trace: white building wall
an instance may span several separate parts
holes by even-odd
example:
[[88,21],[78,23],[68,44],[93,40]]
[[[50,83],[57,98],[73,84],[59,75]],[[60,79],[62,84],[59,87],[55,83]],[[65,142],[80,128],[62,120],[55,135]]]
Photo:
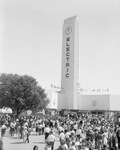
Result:
[[58,93],[58,108],[59,110],[64,109],[69,109],[69,106],[66,99],[67,99],[67,98],[66,94],[60,93]]
[[110,97],[109,95],[79,95],[79,110],[109,110],[110,106],[110,99],[109,101]]
[[110,110],[113,111],[120,111],[120,95],[110,95]]
[[[79,101],[78,106],[78,110],[82,110],[93,111],[97,110],[102,111],[108,111],[106,110],[115,111],[120,111],[120,95],[111,95],[108,94],[104,95],[78,95],[78,99]],[[67,98],[66,94],[62,93],[57,93],[57,92],[50,89],[48,90],[47,91],[47,95],[50,101],[49,106],[48,104],[48,108],[53,109],[60,109],[58,110],[64,109],[68,109],[66,110],[72,109],[69,106],[69,101],[70,99],[67,100],[68,96]]]

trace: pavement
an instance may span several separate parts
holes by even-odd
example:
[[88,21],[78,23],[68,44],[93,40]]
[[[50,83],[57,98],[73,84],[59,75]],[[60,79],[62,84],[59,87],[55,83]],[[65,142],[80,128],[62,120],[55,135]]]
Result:
[[[39,150],[44,150],[45,146],[45,144],[44,135],[36,135],[36,133],[34,132],[32,132],[29,139],[30,139],[30,142],[29,143],[25,143],[24,144],[23,139],[18,138],[15,134],[14,137],[11,137],[8,132],[7,132],[4,137],[2,137],[4,145],[3,148],[4,146],[4,150],[33,150],[33,148],[36,144],[37,145]],[[57,149],[59,145],[59,139],[57,135],[56,134],[56,139],[54,149]]]

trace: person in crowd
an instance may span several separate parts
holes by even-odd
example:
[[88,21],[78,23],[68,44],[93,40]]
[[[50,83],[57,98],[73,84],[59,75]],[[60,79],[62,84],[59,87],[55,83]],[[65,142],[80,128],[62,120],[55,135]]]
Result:
[[104,144],[102,150],[108,150],[108,148],[106,144]]
[[38,146],[36,144],[33,148],[33,150],[38,150]]
[[44,130],[45,134],[45,142],[47,138],[48,137],[51,130],[48,124],[47,125],[45,128],[45,132]]
[[11,122],[10,125],[10,132],[11,136],[14,136],[16,123],[15,122]]
[[71,150],[76,150],[75,142],[73,141],[71,144],[70,148],[68,149]]
[[114,130],[115,129],[110,129],[109,140],[108,142],[109,146],[109,150],[113,149],[116,150],[117,149],[116,144],[117,146],[117,139],[116,134]]
[[46,139],[46,144],[44,150],[51,150],[51,143],[47,140]]
[[3,125],[1,127],[1,137],[4,136],[7,128],[4,122]]
[[36,124],[36,135],[37,135],[39,130],[38,127],[39,125],[37,121]]
[[57,150],[68,150],[68,147],[66,143],[65,139],[63,139],[60,141],[60,145]]
[[59,135],[59,139],[61,142],[62,138],[64,141],[65,137],[65,134],[63,130],[62,130]]
[[[70,131],[67,131],[65,134],[66,143],[69,149],[70,145],[70,139],[71,135]],[[64,138],[64,137],[63,136],[63,138]]]
[[90,149],[88,150],[92,150],[93,149],[92,144],[91,138],[89,137],[87,137],[86,140],[86,147]]
[[42,124],[42,135],[44,135],[44,132],[45,124],[43,120],[41,124]]
[[108,141],[108,132],[106,128],[104,132],[102,135],[102,139],[103,145],[107,145]]
[[75,144],[76,150],[81,150],[82,146],[82,143],[81,138],[76,137],[76,141]]
[[115,131],[113,131],[112,138],[112,145],[111,149],[114,148],[112,149],[117,150],[117,139]]
[[99,145],[99,132],[97,128],[96,127],[94,134],[95,145],[95,149],[98,149]]
[[120,126],[118,126],[116,133],[118,143],[118,147],[120,150]]
[[28,131],[27,132],[27,127],[24,125],[22,134],[23,142],[26,143]]
[[25,142],[29,143],[30,142],[29,139],[30,133],[30,129],[28,127],[26,133],[26,138]]
[[39,135],[42,135],[42,124],[40,122],[38,125],[38,131]]
[[47,141],[49,141],[51,149],[52,150],[54,150],[55,137],[52,130],[51,130],[48,137],[47,136]]

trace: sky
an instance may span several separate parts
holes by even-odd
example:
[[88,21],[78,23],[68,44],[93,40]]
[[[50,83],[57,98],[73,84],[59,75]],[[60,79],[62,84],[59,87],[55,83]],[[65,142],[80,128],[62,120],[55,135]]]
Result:
[[79,71],[79,80],[81,88],[90,88],[92,89],[97,88],[106,89],[110,89],[111,93],[115,93],[120,94],[120,26],[120,0],[0,0],[0,73],[16,73],[22,75],[26,74],[34,77],[39,83],[43,88],[50,87],[52,83],[57,86],[61,86],[61,82],[62,40],[62,30],[64,19],[77,15],[79,23]]

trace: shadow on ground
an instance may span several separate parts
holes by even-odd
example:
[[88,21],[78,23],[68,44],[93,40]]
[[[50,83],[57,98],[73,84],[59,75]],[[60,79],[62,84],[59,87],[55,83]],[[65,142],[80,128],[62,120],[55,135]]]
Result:
[[11,142],[13,143],[9,143],[12,144],[26,144],[23,142]]
[[32,142],[35,144],[45,144],[45,142]]
[[15,137],[11,137],[11,136],[7,138],[12,139],[19,139],[21,138]]

